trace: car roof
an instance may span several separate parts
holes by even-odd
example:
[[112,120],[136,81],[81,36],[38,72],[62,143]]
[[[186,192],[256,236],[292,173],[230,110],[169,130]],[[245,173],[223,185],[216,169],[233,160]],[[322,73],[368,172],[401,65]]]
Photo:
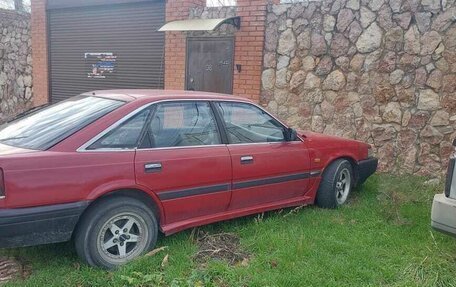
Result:
[[130,102],[133,101],[156,102],[154,101],[168,100],[191,99],[223,100],[232,100],[246,102],[252,102],[245,98],[235,96],[231,95],[214,93],[195,91],[169,90],[140,89],[124,89],[122,90],[101,90],[84,93],[84,95],[88,95]]

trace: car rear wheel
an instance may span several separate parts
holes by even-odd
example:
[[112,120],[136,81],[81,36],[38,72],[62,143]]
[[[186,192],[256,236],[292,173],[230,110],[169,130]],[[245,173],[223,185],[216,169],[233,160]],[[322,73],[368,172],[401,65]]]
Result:
[[321,207],[326,208],[335,208],[345,203],[353,187],[354,180],[353,173],[353,169],[349,161],[341,159],[335,161],[329,165],[323,174],[316,198],[316,204]]
[[124,264],[136,258],[154,247],[156,243],[158,231],[158,225],[155,217],[152,211],[148,206],[137,200],[127,197],[113,197],[96,203],[85,213],[79,224],[74,238],[76,250],[79,256],[89,265],[111,269]]

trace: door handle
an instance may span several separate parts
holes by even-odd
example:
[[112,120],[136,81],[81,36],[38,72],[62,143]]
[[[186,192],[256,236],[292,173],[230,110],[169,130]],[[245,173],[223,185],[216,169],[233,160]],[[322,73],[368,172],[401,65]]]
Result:
[[148,163],[144,165],[145,172],[148,173],[157,172],[162,170],[162,164],[160,163]]
[[249,156],[241,156],[240,160],[241,164],[248,164],[253,163],[253,158],[254,160],[253,156],[247,155]]

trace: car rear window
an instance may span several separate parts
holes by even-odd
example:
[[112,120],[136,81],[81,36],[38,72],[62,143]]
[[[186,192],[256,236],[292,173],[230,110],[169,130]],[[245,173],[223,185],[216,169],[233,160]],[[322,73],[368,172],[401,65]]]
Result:
[[121,106],[124,102],[116,100],[91,96],[77,96],[65,101],[63,101],[18,118],[0,127],[0,142],[7,145],[23,148],[38,150],[46,150],[91,123]]

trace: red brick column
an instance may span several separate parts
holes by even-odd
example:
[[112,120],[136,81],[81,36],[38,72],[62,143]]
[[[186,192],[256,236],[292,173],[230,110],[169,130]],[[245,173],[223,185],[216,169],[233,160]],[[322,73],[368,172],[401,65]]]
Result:
[[[241,29],[235,32],[235,66],[233,80],[233,94],[251,99],[255,101],[259,101],[261,89],[261,77],[264,45],[266,16],[268,0],[237,0],[237,15],[241,17]],[[185,84],[186,37],[184,32],[166,32],[165,63],[165,89],[184,89]],[[205,0],[188,0],[184,1],[172,0],[168,0],[166,4],[166,21],[188,19],[190,7],[205,6]],[[241,65],[241,72],[238,72],[236,65]]]
[[[186,37],[184,32],[166,32],[165,45],[165,89],[170,89],[183,90],[185,86],[185,72],[186,50]],[[167,0],[166,5],[166,22],[177,20],[181,20],[188,19],[190,7],[205,6],[205,0]]]
[[[267,0],[237,0],[237,15],[241,17],[241,29],[235,33],[235,67],[233,81],[233,94],[251,99],[258,102],[260,97],[261,87],[261,79],[263,56],[267,6]],[[241,65],[241,72],[237,72],[236,65]]]
[[31,39],[32,43],[33,79],[33,104],[35,106],[47,103],[49,100],[48,63],[47,38],[46,5],[46,0],[31,0],[31,7],[32,11],[31,16]]

